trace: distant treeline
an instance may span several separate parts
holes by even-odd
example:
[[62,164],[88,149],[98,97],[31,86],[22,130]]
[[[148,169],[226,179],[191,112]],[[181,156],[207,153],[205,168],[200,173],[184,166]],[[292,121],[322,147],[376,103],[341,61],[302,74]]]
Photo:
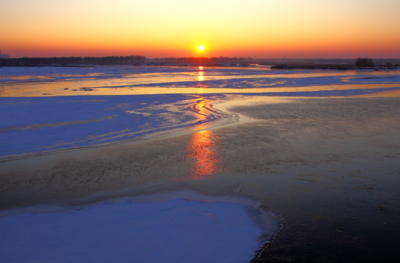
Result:
[[176,58],[176,57],[148,59],[144,56],[109,56],[105,57],[28,57],[18,58],[0,59],[0,66],[41,66],[45,65],[64,66],[69,65],[69,66],[92,65],[140,65],[144,64],[151,65],[157,65],[176,64],[180,65],[189,64],[189,65],[196,64],[219,65],[224,64],[234,65],[232,64],[245,64],[250,63],[254,60],[250,57],[188,57]]
[[349,59],[260,59],[248,57],[181,57],[153,58],[149,59],[144,56],[135,55],[137,56],[118,56],[96,57],[32,57],[14,58],[0,59],[0,66],[80,66],[103,65],[138,65],[161,66],[165,65],[188,66],[198,65],[213,66],[248,66],[253,64],[266,65],[271,65],[273,69],[326,69],[349,70],[368,68],[377,70],[382,69],[395,69],[400,67],[400,59],[378,59],[374,61],[369,58],[358,58],[357,60]]
[[280,64],[271,66],[271,69],[327,69],[344,70],[367,69],[373,69],[377,70],[382,69],[396,69],[400,67],[400,65],[396,63],[386,62],[387,63],[376,64],[372,59],[368,58],[358,58],[354,64],[338,64],[304,63]]
[[109,56],[105,57],[30,57],[16,58],[0,59],[0,65],[5,66],[29,66],[52,65],[132,65],[145,63],[147,57],[143,56]]
[[159,63],[185,64],[212,64],[219,63],[230,64],[251,63],[254,59],[250,57],[226,57],[220,56],[222,57],[184,57],[178,58],[174,57],[164,58],[149,59],[148,62]]

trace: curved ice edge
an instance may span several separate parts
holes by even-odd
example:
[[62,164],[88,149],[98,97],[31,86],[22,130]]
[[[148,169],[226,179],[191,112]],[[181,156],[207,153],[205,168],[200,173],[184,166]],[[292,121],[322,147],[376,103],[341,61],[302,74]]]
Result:
[[[36,206],[6,210],[0,212],[0,232],[3,236],[5,228],[9,228],[8,224],[4,224],[4,218],[9,218],[9,221],[18,222],[27,217],[34,218],[42,218],[46,223],[46,217],[51,220],[58,220],[65,223],[63,217],[69,215],[71,220],[71,214],[87,213],[93,213],[105,211],[115,211],[115,209],[130,207],[135,211],[136,205],[141,205],[141,208],[151,209],[152,206],[163,209],[171,209],[171,207],[182,206],[182,203],[193,207],[196,215],[208,216],[218,224],[222,225],[213,234],[217,240],[224,238],[225,245],[221,247],[221,253],[227,253],[232,257],[236,252],[238,258],[246,259],[246,261],[221,261],[224,257],[219,258],[217,262],[249,262],[253,259],[258,258],[261,253],[272,241],[281,228],[282,218],[267,210],[265,205],[258,200],[252,198],[235,195],[223,195],[217,196],[205,194],[191,190],[182,190],[178,191],[149,194],[140,196],[130,197],[123,197],[91,204],[60,206],[62,205],[46,205]],[[250,231],[239,234],[240,239],[233,241],[231,236],[224,237],[224,227],[229,226],[226,220],[232,220],[233,217],[239,224]],[[229,250],[232,243],[236,242],[242,244],[239,246],[251,246],[249,239],[253,240],[253,247],[247,247],[247,258],[244,251]],[[198,226],[199,230],[208,230],[201,227],[210,227],[201,220]],[[211,211],[202,213],[196,210],[200,206]],[[201,236],[192,236],[189,241],[203,238]],[[185,215],[177,214],[170,216],[185,217]],[[219,209],[212,208],[213,204],[217,205]],[[153,222],[150,217],[150,223],[160,223],[159,221]],[[168,222],[160,222],[163,224],[168,227]],[[236,212],[231,215],[231,207]],[[183,248],[184,251],[190,251],[190,248]],[[123,216],[116,220],[125,220]],[[209,262],[214,262],[214,258],[210,258]],[[256,237],[254,234],[254,229],[258,233]],[[94,221],[99,220],[92,215]],[[247,240],[246,245],[241,243]],[[126,213],[124,216],[132,216]],[[207,254],[207,250],[201,253]],[[143,262],[154,262],[152,260]],[[158,210],[151,213],[158,213]]]
[[[14,154],[0,155],[0,163],[10,161],[21,159],[67,152],[88,149],[99,148],[123,144],[133,142],[141,142],[151,140],[161,139],[173,136],[188,134],[199,131],[198,127],[206,124],[208,125],[207,129],[212,129],[239,122],[239,114],[231,112],[225,112],[213,106],[214,103],[209,103],[204,105],[204,109],[208,113],[206,121],[199,121],[189,124],[181,124],[171,127],[156,128],[149,130],[142,130],[136,133],[135,137],[112,141],[90,144],[84,144],[77,146],[62,148],[30,152]],[[220,98],[215,103],[222,103],[224,100]]]

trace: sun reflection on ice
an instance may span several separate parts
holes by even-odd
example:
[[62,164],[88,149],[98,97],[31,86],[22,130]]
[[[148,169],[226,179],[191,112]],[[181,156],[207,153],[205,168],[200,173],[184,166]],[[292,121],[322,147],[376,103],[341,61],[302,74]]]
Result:
[[221,171],[220,158],[217,152],[218,140],[218,136],[213,132],[209,130],[203,130],[197,132],[193,134],[190,142],[187,148],[187,160],[194,159],[194,161],[191,165],[190,174],[191,179],[199,180],[208,178],[212,175],[220,171]]
[[199,73],[198,71],[198,81],[204,81],[204,72],[200,71]]
[[191,179],[199,180],[209,178],[214,174],[222,170],[222,167],[220,163],[220,157],[217,150],[219,144],[218,135],[214,132],[210,130],[206,130],[210,127],[207,121],[206,123],[207,117],[206,110],[207,100],[201,96],[191,108],[197,113],[198,120],[202,123],[196,127],[197,132],[193,134],[191,139],[186,149],[187,154],[186,159],[191,162],[190,173]]

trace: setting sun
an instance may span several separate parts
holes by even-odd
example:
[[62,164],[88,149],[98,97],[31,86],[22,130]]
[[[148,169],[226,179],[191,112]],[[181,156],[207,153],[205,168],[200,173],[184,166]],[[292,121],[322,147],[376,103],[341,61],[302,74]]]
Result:
[[207,56],[213,57],[294,58],[354,58],[367,56],[374,58],[400,58],[400,34],[394,33],[400,31],[400,0],[357,0],[351,1],[339,0],[333,1],[303,0],[272,1],[258,0],[249,1],[211,0],[204,0],[200,3],[191,1],[179,0],[170,1],[156,0],[149,1],[109,0],[55,1],[41,0],[18,0],[14,1],[1,1],[0,16],[1,34],[0,47],[2,52],[8,54],[13,58],[20,57],[122,56],[141,55],[149,58]]

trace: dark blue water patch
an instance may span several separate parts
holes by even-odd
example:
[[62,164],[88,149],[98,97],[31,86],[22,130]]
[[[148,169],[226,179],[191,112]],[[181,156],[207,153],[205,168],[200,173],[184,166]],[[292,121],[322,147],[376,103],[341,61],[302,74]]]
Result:
[[400,80],[400,76],[384,75],[380,75],[382,76],[361,77],[356,77],[348,78],[347,81],[348,83],[355,84],[359,83],[362,84],[374,84],[393,83],[398,83]]

